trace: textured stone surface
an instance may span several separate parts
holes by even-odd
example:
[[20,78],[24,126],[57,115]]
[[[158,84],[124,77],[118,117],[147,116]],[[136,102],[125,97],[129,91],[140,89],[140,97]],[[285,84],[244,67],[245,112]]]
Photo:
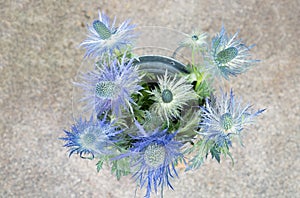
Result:
[[[298,0],[269,1],[248,0],[243,2],[230,0],[222,1],[193,0],[189,1],[180,0],[164,1],[160,0],[118,1],[114,0],[94,1],[61,1],[34,0],[11,1],[0,1],[0,33],[1,37],[0,58],[0,148],[0,197],[133,197],[135,185],[129,176],[118,181],[112,176],[107,168],[100,173],[96,173],[95,161],[82,160],[77,157],[68,158],[66,150],[58,139],[63,134],[62,129],[67,128],[72,122],[72,83],[81,64],[84,51],[78,48],[79,43],[85,38],[85,24],[95,18],[99,8],[111,16],[117,15],[119,20],[130,18],[140,26],[156,25],[174,28],[187,33],[198,27],[212,34],[218,31],[223,23],[231,34],[239,28],[241,36],[248,44],[257,43],[253,52],[262,62],[246,74],[230,81],[230,86],[245,100],[254,103],[256,108],[267,108],[266,112],[258,120],[254,126],[245,133],[244,148],[234,143],[232,150],[236,163],[233,168],[229,159],[224,160],[220,165],[209,159],[202,168],[196,171],[180,174],[180,178],[173,181],[175,192],[167,190],[164,197],[296,197],[300,188],[300,151],[299,147],[300,137],[300,99],[299,34],[300,4]],[[137,197],[142,197],[143,192],[137,191]]]

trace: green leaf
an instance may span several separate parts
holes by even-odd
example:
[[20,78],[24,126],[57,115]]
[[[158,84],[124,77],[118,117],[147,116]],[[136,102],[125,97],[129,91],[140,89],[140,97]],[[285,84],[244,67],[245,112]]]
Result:
[[187,167],[185,171],[189,171],[190,170],[199,168],[204,162],[204,158],[202,156],[198,155],[196,156],[190,161],[188,166]]
[[105,157],[101,158],[100,159],[97,163],[96,165],[97,167],[97,172],[98,172],[102,169],[104,162],[108,159]]
[[210,149],[211,156],[212,154],[212,159],[215,158],[218,162],[219,164],[220,162],[220,156],[221,154],[220,147],[217,147],[217,145],[213,145],[215,146]]
[[130,172],[130,167],[129,162],[127,158],[123,158],[123,159],[116,160],[112,162],[112,165],[111,172],[116,175],[118,181],[121,177],[124,176],[128,175]]

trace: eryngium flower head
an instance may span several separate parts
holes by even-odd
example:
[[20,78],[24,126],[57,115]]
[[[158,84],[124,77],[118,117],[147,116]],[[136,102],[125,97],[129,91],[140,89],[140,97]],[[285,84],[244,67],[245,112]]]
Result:
[[196,94],[192,88],[193,86],[186,81],[188,80],[184,77],[177,78],[177,75],[172,77],[168,75],[167,70],[163,78],[158,77],[158,83],[159,89],[156,88],[151,92],[154,96],[152,98],[155,102],[152,107],[154,111],[160,116],[162,120],[166,120],[169,125],[169,119],[176,118],[180,118],[180,110],[182,110],[184,105],[187,105],[188,101],[196,99]]
[[207,45],[206,41],[207,35],[206,33],[202,33],[198,31],[194,31],[191,35],[187,35],[187,36],[183,42],[182,41],[181,46],[189,47],[193,50],[201,50]]
[[204,136],[205,140],[212,140],[216,142],[220,147],[225,143],[231,146],[231,136],[235,135],[239,136],[241,132],[245,126],[252,123],[254,118],[264,111],[266,109],[259,110],[253,113],[251,111],[251,106],[249,105],[242,107],[240,102],[235,102],[234,97],[232,90],[231,89],[229,97],[226,93],[222,93],[222,97],[221,100],[217,101],[213,98],[210,102],[207,98],[205,107],[200,107],[201,109],[202,120],[200,124],[201,131],[199,133]]
[[70,148],[69,157],[74,153],[79,154],[83,158],[93,159],[94,157],[98,157],[102,155],[113,154],[114,142],[113,138],[118,134],[123,131],[119,130],[109,122],[105,118],[101,120],[93,120],[93,117],[91,117],[90,120],[84,120],[81,118],[71,127],[71,131],[64,130],[67,137],[59,138],[67,142],[64,146]]
[[220,34],[212,39],[211,52],[210,50],[211,55],[210,59],[212,59],[210,63],[207,64],[209,70],[213,75],[217,77],[222,76],[228,81],[230,76],[236,76],[248,70],[253,64],[259,60],[252,60],[248,58],[251,56],[249,52],[253,45],[249,47],[242,43],[242,41],[236,38],[238,36],[238,32],[231,37],[226,34],[224,27],[222,27]]
[[88,27],[88,38],[80,44],[86,49],[85,57],[91,57],[95,58],[101,56],[105,53],[112,54],[115,49],[120,50],[124,46],[132,44],[132,38],[134,37],[133,30],[135,27],[135,25],[130,25],[129,20],[124,21],[120,26],[116,27],[115,25],[116,17],[110,25],[110,20],[104,13],[103,15],[99,10],[99,20],[94,20],[92,25]]
[[177,132],[171,134],[167,132],[167,129],[163,130],[156,129],[153,131],[145,131],[143,127],[136,121],[135,123],[137,127],[139,132],[139,136],[132,136],[134,142],[129,152],[122,156],[129,156],[133,162],[132,167],[134,173],[133,177],[140,183],[141,188],[145,185],[147,185],[147,191],[145,197],[149,197],[153,187],[156,193],[159,186],[163,192],[164,186],[169,186],[172,190],[173,188],[169,180],[170,177],[178,176],[175,167],[175,163],[179,160],[184,160],[183,155],[180,151],[182,144],[173,139]]
[[121,116],[121,107],[132,112],[132,108],[131,104],[135,104],[132,98],[131,99],[131,94],[138,93],[143,88],[138,84],[141,80],[142,76],[139,76],[138,69],[137,67],[132,66],[132,59],[126,63],[125,54],[120,62],[116,59],[110,64],[102,63],[94,70],[82,75],[83,83],[75,83],[81,87],[85,90],[84,98],[83,96],[82,101],[87,101],[86,109],[90,109],[95,110],[97,114],[101,114],[107,111],[111,110],[113,115],[117,116]]

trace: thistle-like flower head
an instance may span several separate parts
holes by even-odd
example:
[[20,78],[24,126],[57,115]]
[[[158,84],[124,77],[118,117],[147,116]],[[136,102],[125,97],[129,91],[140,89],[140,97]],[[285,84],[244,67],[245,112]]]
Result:
[[226,142],[229,146],[231,143],[231,135],[239,135],[245,126],[252,123],[254,118],[263,112],[266,109],[259,110],[256,112],[251,112],[251,106],[247,105],[243,108],[240,102],[235,102],[233,93],[232,89],[229,96],[223,93],[220,101],[215,101],[214,97],[211,101],[206,100],[206,104],[204,107],[200,107],[202,112],[202,120],[200,123],[200,127],[201,129],[200,134],[203,135],[206,140],[214,140],[220,147]]
[[156,88],[151,92],[154,96],[152,98],[155,102],[153,105],[153,111],[157,113],[161,118],[162,120],[166,120],[169,125],[169,119],[176,118],[180,118],[180,110],[182,110],[184,105],[187,105],[188,101],[196,99],[197,95],[192,89],[192,85],[188,83],[186,77],[177,78],[177,75],[173,76],[174,77],[168,76],[167,70],[162,78],[158,77],[158,88]]
[[132,147],[128,153],[124,154],[124,156],[130,156],[132,163],[132,169],[134,173],[133,177],[140,183],[141,189],[145,184],[147,187],[147,191],[145,197],[149,197],[153,187],[156,193],[159,186],[163,192],[164,186],[167,186],[173,189],[173,188],[169,180],[170,177],[178,176],[175,167],[175,163],[179,160],[183,160],[183,155],[180,151],[182,144],[173,139],[177,132],[171,134],[167,132],[167,129],[163,130],[156,129],[153,131],[145,131],[143,127],[136,121],[135,124],[138,129],[138,136],[131,136],[134,140]]
[[85,158],[92,159],[99,156],[104,155],[110,154],[114,152],[114,142],[113,138],[118,134],[123,131],[118,129],[114,126],[104,118],[102,120],[98,120],[94,121],[92,116],[89,120],[85,120],[81,118],[77,121],[77,123],[72,126],[70,131],[65,130],[66,137],[59,138],[67,142],[64,146],[70,148],[69,156],[75,153],[80,155],[80,157]]
[[110,25],[110,19],[104,14],[99,11],[99,20],[94,20],[91,26],[88,26],[88,38],[81,43],[81,46],[86,49],[85,57],[94,57],[92,58],[100,57],[107,52],[110,56],[114,51],[116,49],[120,50],[123,47],[132,44],[132,38],[135,37],[133,33],[133,29],[135,28],[135,25],[131,25],[129,20],[124,21],[121,25],[117,27],[115,26],[116,16],[113,21]]
[[194,31],[194,32],[186,37],[181,44],[181,46],[189,47],[193,50],[199,50],[203,49],[206,45],[207,44],[206,42],[207,34],[199,31]]
[[226,34],[224,27],[222,27],[221,31],[217,36],[213,38],[211,48],[211,58],[210,56],[211,62],[207,64],[208,69],[213,75],[217,77],[221,76],[228,80],[230,76],[236,76],[248,70],[253,64],[259,60],[253,60],[249,59],[250,55],[249,51],[253,46],[247,46],[243,44],[241,40],[237,39],[238,33],[236,33],[231,37]]
[[121,108],[132,111],[132,107],[131,104],[135,104],[132,98],[131,99],[131,94],[138,93],[143,88],[138,84],[141,80],[142,76],[139,77],[138,68],[132,66],[133,59],[126,61],[125,54],[120,62],[116,59],[109,64],[105,63],[100,63],[96,69],[87,73],[82,75],[83,83],[75,83],[81,87],[85,90],[85,97],[82,98],[82,100],[87,102],[86,109],[90,109],[95,110],[97,114],[101,114],[107,111],[111,110],[114,116],[121,116]]

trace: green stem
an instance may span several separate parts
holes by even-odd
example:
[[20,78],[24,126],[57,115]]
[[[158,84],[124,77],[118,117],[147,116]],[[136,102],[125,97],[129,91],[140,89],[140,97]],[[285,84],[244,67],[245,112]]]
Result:
[[193,67],[195,63],[194,56],[194,49],[192,49],[192,65]]

